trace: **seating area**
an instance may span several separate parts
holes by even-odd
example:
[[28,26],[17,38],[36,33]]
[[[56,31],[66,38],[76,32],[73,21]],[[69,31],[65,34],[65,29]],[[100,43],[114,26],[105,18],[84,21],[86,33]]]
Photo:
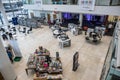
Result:
[[22,26],[30,27],[35,28],[41,27],[41,23],[36,20],[37,19],[32,19],[21,17],[19,17],[18,20],[18,24]]

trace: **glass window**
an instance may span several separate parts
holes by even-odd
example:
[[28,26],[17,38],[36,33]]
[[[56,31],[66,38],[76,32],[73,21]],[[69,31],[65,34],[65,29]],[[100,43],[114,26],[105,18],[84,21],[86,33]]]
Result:
[[67,4],[71,5],[78,4],[78,0],[42,0],[43,4],[56,4],[63,5]]
[[120,0],[96,0],[96,6],[116,6],[120,5]]
[[34,4],[34,0],[23,0],[23,3],[26,4]]

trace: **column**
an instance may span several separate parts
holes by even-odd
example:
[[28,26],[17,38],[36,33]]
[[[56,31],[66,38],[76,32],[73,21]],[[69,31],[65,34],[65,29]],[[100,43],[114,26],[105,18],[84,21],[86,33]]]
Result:
[[80,26],[82,27],[83,15],[84,14],[80,14],[79,17]]
[[[17,76],[16,76],[13,66],[11,63],[5,50],[5,48],[4,48],[1,38],[0,38],[0,71],[3,76],[5,80],[15,80]],[[1,36],[0,36],[1,37]]]
[[3,21],[4,25],[9,25],[9,24],[5,10],[1,0],[0,1],[0,11],[3,17]]

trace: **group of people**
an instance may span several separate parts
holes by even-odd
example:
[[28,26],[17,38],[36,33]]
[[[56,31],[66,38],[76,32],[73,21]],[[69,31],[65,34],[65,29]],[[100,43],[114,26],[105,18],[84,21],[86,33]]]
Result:
[[98,28],[94,29],[90,29],[89,27],[88,31],[88,35],[86,36],[86,40],[90,40],[92,37],[93,42],[98,42],[96,41],[101,40],[103,33],[102,29],[96,29]]
[[31,30],[32,32],[32,27],[29,28],[29,29],[25,27],[20,27],[19,25],[18,31],[24,33],[25,35],[30,33]]
[[13,39],[13,35],[16,35],[16,28],[14,27],[10,28],[10,26],[8,26],[8,30],[4,29],[6,28],[1,28],[0,30],[3,40],[6,40],[11,39],[9,40]]
[[35,50],[35,52],[33,53],[38,54],[45,54],[43,53],[47,54],[51,54],[50,53],[47,49],[42,47],[43,46],[39,46],[39,48]]

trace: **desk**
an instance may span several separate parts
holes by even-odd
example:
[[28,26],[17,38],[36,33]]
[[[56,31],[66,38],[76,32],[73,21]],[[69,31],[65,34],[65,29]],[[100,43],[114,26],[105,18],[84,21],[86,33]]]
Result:
[[53,33],[54,37],[56,38],[61,34],[63,33],[58,30],[54,30]]
[[69,39],[63,40],[59,39],[59,44],[60,48],[67,47],[71,46],[71,40]]

